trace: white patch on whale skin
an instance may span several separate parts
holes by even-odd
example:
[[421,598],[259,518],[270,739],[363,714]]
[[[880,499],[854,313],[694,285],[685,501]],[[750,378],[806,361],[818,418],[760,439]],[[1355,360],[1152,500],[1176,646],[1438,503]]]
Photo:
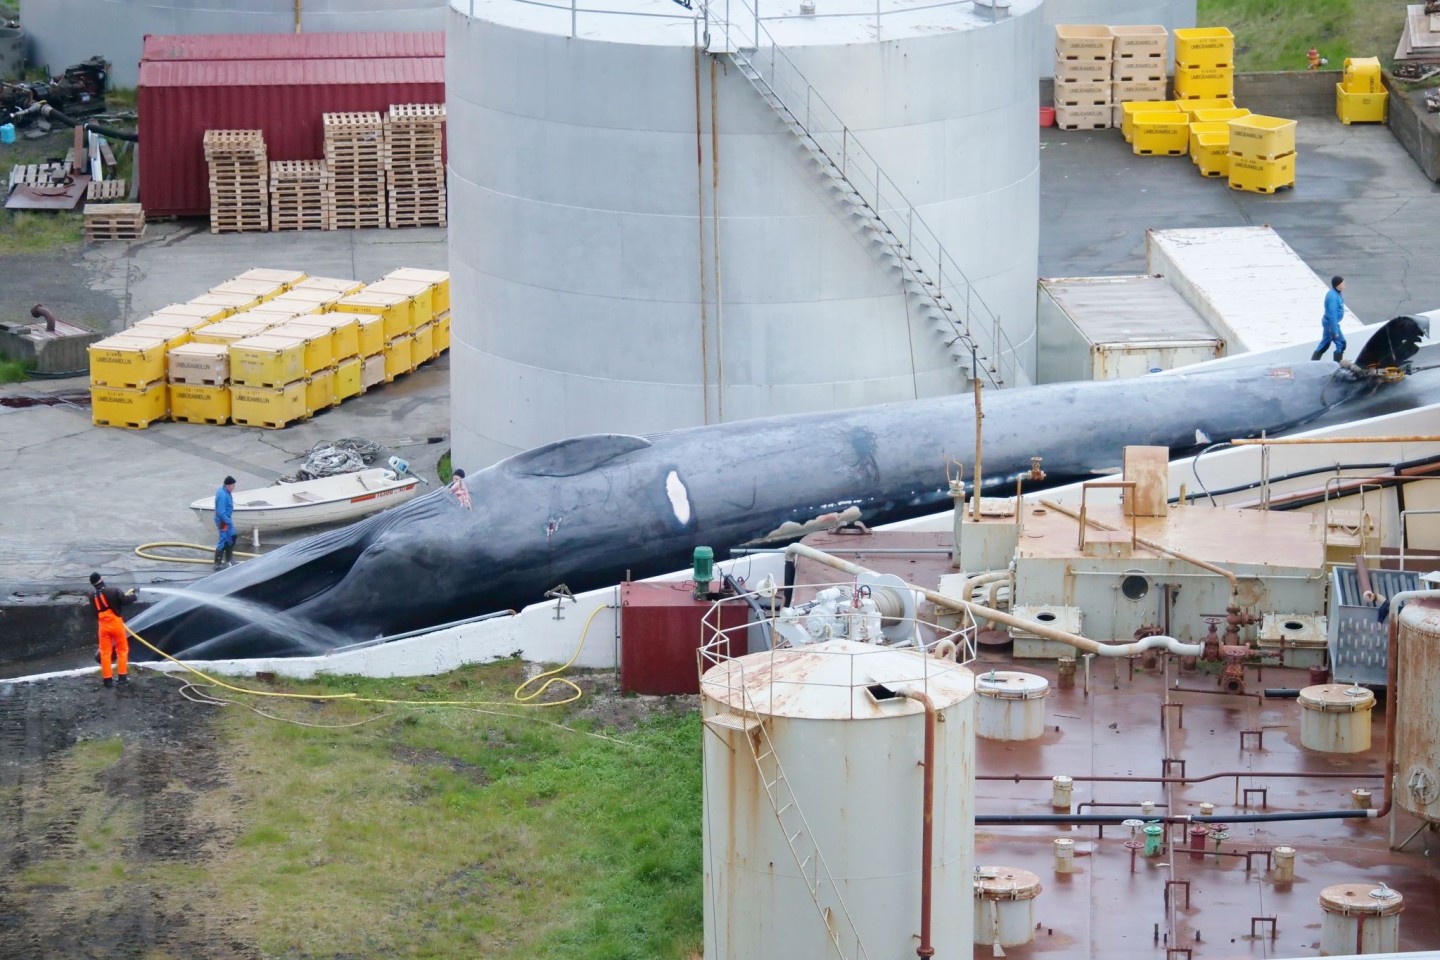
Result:
[[691,509],[688,497],[688,492],[677,472],[672,470],[666,477],[666,492],[675,515],[682,526],[688,525],[691,518]]

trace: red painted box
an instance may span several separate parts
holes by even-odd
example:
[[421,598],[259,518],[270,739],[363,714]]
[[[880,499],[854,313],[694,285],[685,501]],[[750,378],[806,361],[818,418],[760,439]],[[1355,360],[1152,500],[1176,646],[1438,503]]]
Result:
[[749,610],[742,600],[726,600],[712,615],[713,601],[692,599],[694,583],[688,580],[668,582],[628,582],[621,585],[621,641],[620,680],[622,692],[652,695],[694,694],[699,693],[698,647],[716,636],[709,626],[702,631],[702,622],[708,615],[712,626],[718,614],[719,629],[728,631],[730,656],[737,657],[747,653],[747,631],[743,628],[749,621]]

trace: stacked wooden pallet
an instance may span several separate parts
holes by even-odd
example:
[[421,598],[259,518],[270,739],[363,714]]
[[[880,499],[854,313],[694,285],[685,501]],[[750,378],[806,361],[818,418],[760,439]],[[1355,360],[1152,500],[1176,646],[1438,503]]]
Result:
[[210,217],[212,233],[264,231],[269,230],[268,167],[265,144],[261,130],[207,130],[203,140],[206,161],[209,165]]
[[399,104],[390,106],[385,126],[389,226],[393,227],[412,226],[446,226],[446,191],[443,155],[445,112],[444,104]]
[[324,153],[330,180],[330,213],[327,229],[348,229],[370,227],[385,227],[387,223],[384,124],[379,112],[323,113]]
[[87,186],[86,200],[95,201],[118,200],[126,197],[127,187],[127,180],[91,181]]
[[270,209],[270,226],[273,231],[327,229],[330,217],[330,187],[327,166],[324,160],[288,160],[269,163]]
[[84,227],[86,239],[90,241],[107,240],[134,240],[142,238],[145,230],[145,215],[141,204],[118,204],[114,203],[88,204],[84,208]]

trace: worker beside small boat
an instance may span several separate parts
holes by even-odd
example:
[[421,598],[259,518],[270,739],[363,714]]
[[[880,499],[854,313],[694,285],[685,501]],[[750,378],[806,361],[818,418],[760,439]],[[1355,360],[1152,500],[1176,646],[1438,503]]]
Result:
[[218,570],[232,565],[234,545],[237,537],[233,519],[234,502],[233,491],[236,481],[234,477],[227,475],[216,492],[214,499],[214,521],[217,531],[217,544],[214,557],[214,569]]
[[464,469],[456,469],[452,475],[452,479],[449,489],[456,497],[462,506],[469,510],[473,510],[471,498],[465,483],[466,475]]

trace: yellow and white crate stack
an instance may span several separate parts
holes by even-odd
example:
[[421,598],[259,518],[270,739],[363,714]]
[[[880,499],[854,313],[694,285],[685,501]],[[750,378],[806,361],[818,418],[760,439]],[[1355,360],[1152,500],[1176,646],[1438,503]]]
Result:
[[1113,39],[1111,79],[1112,126],[1121,127],[1123,104],[1129,102],[1158,102],[1166,100],[1167,78],[1168,30],[1162,25],[1110,26]]
[[1057,127],[1070,130],[1106,129],[1112,125],[1111,67],[1114,38],[1108,26],[1057,24],[1055,28],[1054,103]]
[[1175,100],[1234,98],[1234,37],[1229,29],[1222,27],[1175,28],[1174,35],[1175,59],[1174,82]]
[[1344,63],[1343,79],[1336,87],[1336,107],[1337,117],[1345,125],[1357,122],[1382,123],[1387,120],[1388,94],[1383,85],[1380,63],[1376,57],[1364,58],[1347,58]]
[[1296,120],[1251,114],[1230,121],[1228,186],[1233,190],[1270,194],[1281,188],[1293,187],[1296,181]]
[[161,335],[127,332],[92,343],[88,348],[92,421],[95,425],[140,429],[166,417],[168,401],[165,378],[167,342]]

